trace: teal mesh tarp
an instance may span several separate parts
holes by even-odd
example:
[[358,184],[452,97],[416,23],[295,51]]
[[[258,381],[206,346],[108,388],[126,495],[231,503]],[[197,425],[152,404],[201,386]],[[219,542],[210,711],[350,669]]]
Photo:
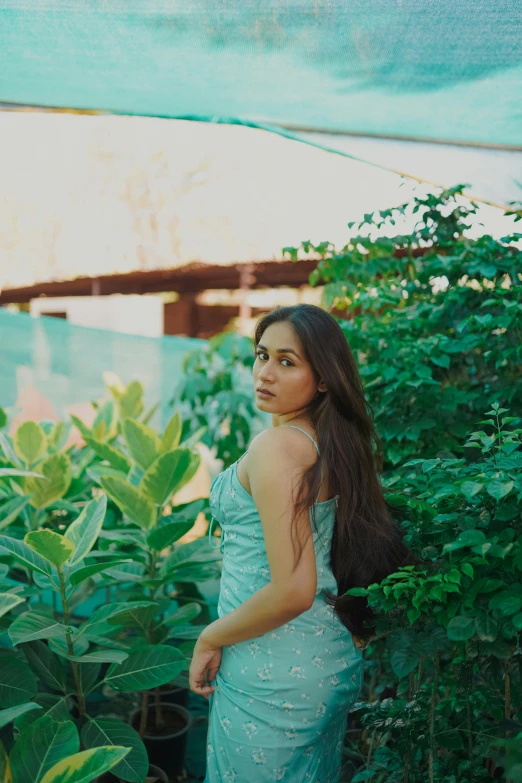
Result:
[[154,422],[159,426],[166,423],[167,418],[173,411],[169,404],[181,375],[183,358],[189,350],[207,344],[204,340],[179,337],[148,338],[71,325],[62,320],[49,317],[33,318],[23,313],[13,315],[0,307],[0,405],[14,414],[17,408],[28,406],[27,411],[39,410],[45,419],[50,405],[58,418],[66,418],[70,407],[86,405],[107,395],[103,380],[104,371],[113,371],[125,383],[135,380],[141,381],[145,388],[145,401],[148,408],[160,403]]
[[0,7],[0,102],[102,110],[137,114],[268,123],[280,126],[492,144],[522,145],[522,14],[519,0],[283,0],[171,0],[59,0],[51,1],[5,0]]

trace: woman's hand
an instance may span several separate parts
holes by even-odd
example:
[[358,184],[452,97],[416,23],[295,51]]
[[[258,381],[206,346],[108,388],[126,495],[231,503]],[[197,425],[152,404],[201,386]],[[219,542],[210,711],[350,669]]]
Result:
[[191,691],[195,693],[203,696],[208,700],[211,693],[215,690],[214,686],[207,684],[207,672],[209,683],[215,678],[221,662],[222,652],[222,648],[209,645],[200,635],[194,648],[193,655],[189,670],[189,686]]

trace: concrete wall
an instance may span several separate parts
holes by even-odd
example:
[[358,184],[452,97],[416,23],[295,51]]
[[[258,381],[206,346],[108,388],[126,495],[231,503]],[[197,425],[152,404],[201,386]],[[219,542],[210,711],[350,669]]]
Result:
[[30,300],[30,315],[35,316],[46,314],[59,314],[72,324],[109,330],[116,332],[153,337],[158,337],[164,335],[164,307],[162,297],[153,295],[113,295],[109,296],[73,297],[46,297]]

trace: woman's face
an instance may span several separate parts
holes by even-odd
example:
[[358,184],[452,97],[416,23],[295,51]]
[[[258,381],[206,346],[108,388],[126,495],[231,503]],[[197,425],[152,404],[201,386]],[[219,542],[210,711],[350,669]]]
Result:
[[[318,389],[323,390],[325,385],[317,383],[310,365],[304,357],[301,345],[290,323],[282,320],[266,328],[256,349],[256,357],[253,369],[253,377],[257,408],[273,414],[284,415],[297,411],[307,406],[317,393]],[[257,389],[261,387],[270,391],[274,396],[262,396]]]

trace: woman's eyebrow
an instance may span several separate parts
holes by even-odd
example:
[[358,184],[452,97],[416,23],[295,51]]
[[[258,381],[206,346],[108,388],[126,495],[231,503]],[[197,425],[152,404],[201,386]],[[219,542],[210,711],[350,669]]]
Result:
[[[301,358],[293,349],[289,348],[280,348],[275,350],[278,353],[291,353],[295,355],[298,359],[302,359]],[[257,348],[260,348],[264,350],[267,350],[266,346],[263,345],[259,343]]]

